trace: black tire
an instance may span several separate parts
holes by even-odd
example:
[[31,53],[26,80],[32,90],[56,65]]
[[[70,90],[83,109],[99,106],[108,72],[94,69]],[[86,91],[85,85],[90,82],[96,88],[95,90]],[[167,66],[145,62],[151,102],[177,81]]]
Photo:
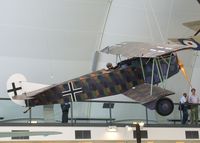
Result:
[[172,113],[174,109],[174,105],[171,99],[167,98],[163,98],[159,99],[156,103],[156,109],[157,113],[161,115],[162,116],[166,116]]

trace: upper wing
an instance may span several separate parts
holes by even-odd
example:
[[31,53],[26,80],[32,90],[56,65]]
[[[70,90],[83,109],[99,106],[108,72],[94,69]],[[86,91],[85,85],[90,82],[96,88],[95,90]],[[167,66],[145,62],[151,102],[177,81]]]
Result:
[[195,31],[198,31],[200,28],[200,20],[196,21],[195,21],[183,23],[183,25]]
[[155,57],[163,55],[168,53],[177,51],[190,48],[184,45],[178,44],[161,44],[153,43],[135,42],[122,42],[122,43],[115,45],[106,47],[100,51],[109,54],[117,55],[121,55],[128,58],[137,57]]

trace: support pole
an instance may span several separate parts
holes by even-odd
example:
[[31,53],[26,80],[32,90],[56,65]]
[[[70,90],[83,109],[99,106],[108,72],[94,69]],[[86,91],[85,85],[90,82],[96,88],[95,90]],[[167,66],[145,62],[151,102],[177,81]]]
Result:
[[145,80],[145,76],[143,64],[142,59],[140,56],[140,62],[142,71],[144,82]]
[[153,83],[154,71],[154,63],[155,59],[153,59],[152,69],[151,80],[151,86],[150,95],[152,95],[152,94],[153,90],[152,92],[153,88]]
[[169,60],[168,67],[165,79],[167,79],[169,74],[170,67],[172,58],[172,54],[171,53]]
[[110,119],[110,123],[112,123],[112,115],[111,106],[111,102],[109,102],[109,111]]
[[71,100],[71,106],[70,104],[71,109],[70,107],[71,111],[70,109],[71,113],[71,123],[73,126],[73,102]]
[[138,122],[136,125],[136,137],[137,143],[141,143],[141,135],[140,126]]
[[29,114],[29,123],[31,123],[32,119],[32,109],[30,107]]

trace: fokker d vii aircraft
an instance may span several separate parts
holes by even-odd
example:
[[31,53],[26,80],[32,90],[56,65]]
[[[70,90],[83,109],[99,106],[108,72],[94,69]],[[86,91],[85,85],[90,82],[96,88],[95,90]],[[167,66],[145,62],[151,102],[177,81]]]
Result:
[[179,67],[178,57],[176,53],[178,51],[192,48],[187,46],[174,44],[151,44],[139,42],[123,42],[123,43],[105,48],[100,51],[108,54],[120,55],[128,59],[121,61],[117,63],[117,66],[112,69],[108,70],[103,69],[95,72],[90,73],[74,79],[57,84],[48,86],[44,86],[40,89],[36,88],[35,84],[33,84],[32,89],[28,91],[26,86],[27,82],[23,76],[13,76],[8,80],[7,85],[7,91],[10,96],[12,96],[12,100],[21,100],[25,101],[25,106],[30,107],[39,105],[54,104],[68,102],[84,101],[86,100],[109,96],[120,94],[123,94],[128,97],[134,100],[139,102],[143,105],[150,109],[155,109],[161,115],[165,116],[170,114],[173,110],[174,106],[172,101],[168,98],[165,97],[174,93],[170,91],[157,86],[158,83],[162,82],[167,79],[179,72],[180,66]]

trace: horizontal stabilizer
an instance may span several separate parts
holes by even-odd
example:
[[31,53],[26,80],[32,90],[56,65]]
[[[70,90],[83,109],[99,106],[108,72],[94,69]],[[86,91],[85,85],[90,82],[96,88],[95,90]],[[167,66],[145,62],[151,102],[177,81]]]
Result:
[[198,31],[200,28],[200,20],[196,21],[194,21],[183,23],[183,25],[191,29],[191,30]]
[[22,88],[26,93],[34,91],[40,89],[42,89],[49,86],[49,85],[42,84],[38,83],[29,82],[25,81],[27,82],[22,82]]
[[[123,94],[136,101],[142,103],[140,104],[145,104],[151,102],[152,102],[159,99],[159,98],[174,94],[174,92],[161,88],[157,86],[154,86],[150,84],[146,83],[136,86],[134,89],[131,89],[124,93]],[[151,85],[152,87],[152,95],[151,92]]]
[[11,98],[14,100],[24,100],[33,99],[33,97],[29,96],[27,96],[24,92],[22,95],[14,96]]
[[200,50],[200,43],[199,45],[200,41],[200,35],[195,35],[197,36],[193,36],[189,38],[170,38],[169,40],[173,42],[178,44],[182,44],[186,46],[187,47],[189,47],[184,49],[187,49]]
[[23,74],[17,73],[15,73],[8,78],[7,83],[7,92],[11,100],[15,103],[21,106],[26,106],[25,101],[25,100],[29,99],[33,99],[34,98],[30,96],[32,92],[40,90],[49,87],[49,85],[42,84],[38,83],[27,82],[26,78]]
[[12,98],[16,100],[21,100],[34,99],[34,96],[40,93],[45,91],[46,90],[47,90],[52,87],[56,85],[52,85],[52,86],[43,87],[43,88],[33,91],[25,93],[22,94],[17,96],[13,96]]

